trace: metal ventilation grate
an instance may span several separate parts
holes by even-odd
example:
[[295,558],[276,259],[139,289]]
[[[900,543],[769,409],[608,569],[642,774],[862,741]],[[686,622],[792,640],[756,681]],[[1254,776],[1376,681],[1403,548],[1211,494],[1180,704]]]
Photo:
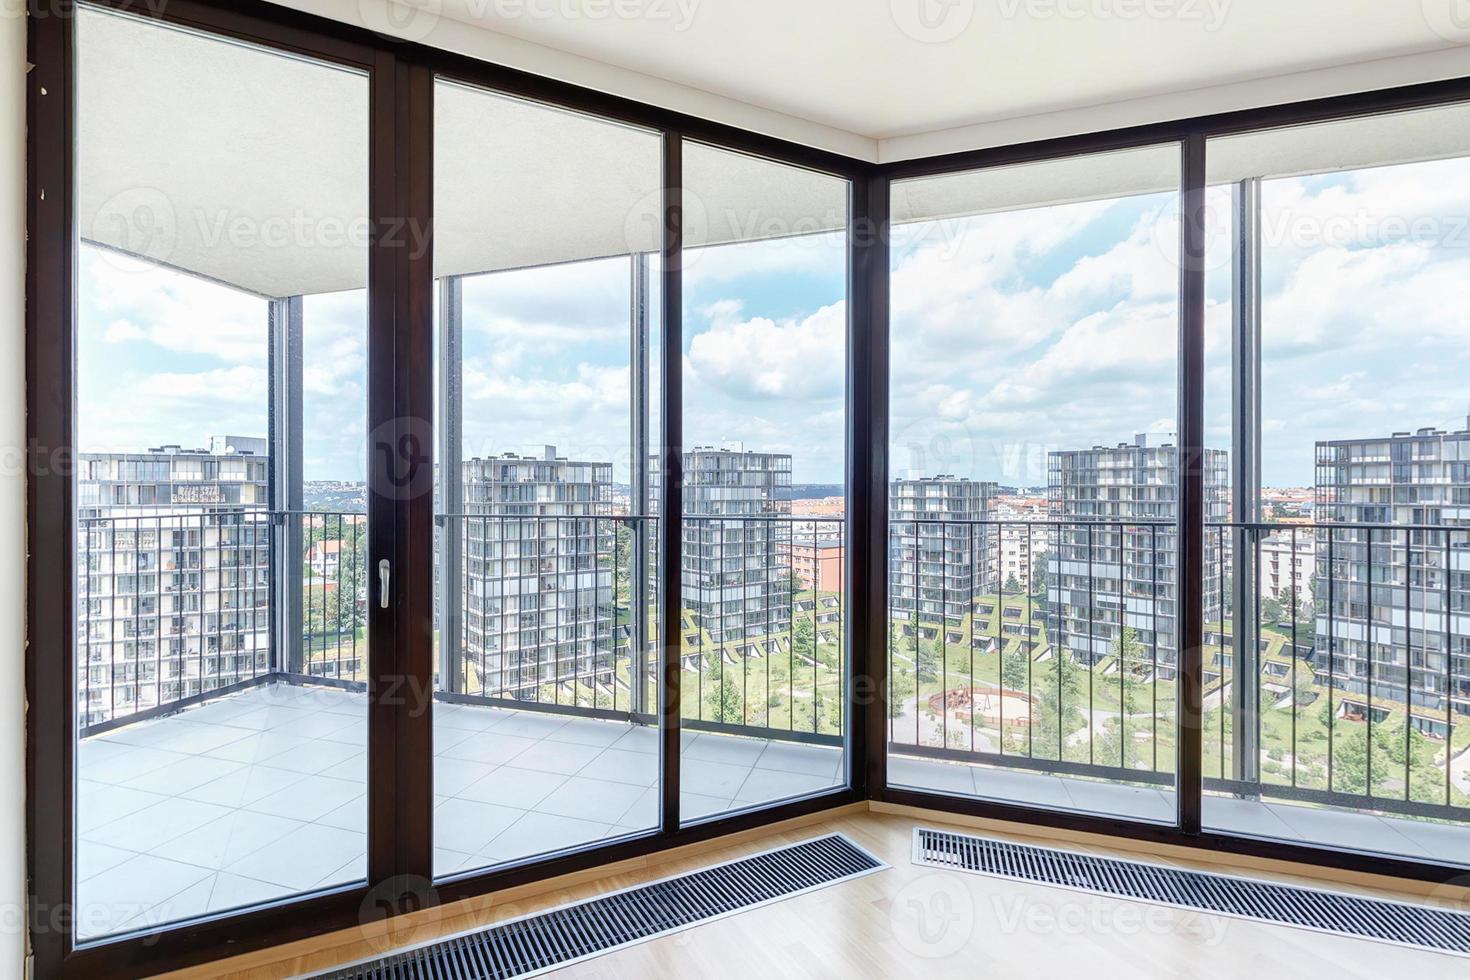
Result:
[[1265,881],[1008,842],[925,828],[915,828],[913,863],[1022,880],[1307,929],[1470,956],[1470,915],[1452,910]]
[[485,980],[527,977],[689,927],[884,869],[888,866],[837,833],[541,912],[316,975],[331,980],[420,980]]

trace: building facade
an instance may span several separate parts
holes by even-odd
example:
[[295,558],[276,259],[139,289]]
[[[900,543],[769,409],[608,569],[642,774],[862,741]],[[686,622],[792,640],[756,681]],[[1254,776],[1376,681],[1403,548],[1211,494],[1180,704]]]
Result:
[[77,503],[78,719],[83,729],[255,677],[271,669],[271,531],[268,502],[268,463],[264,438],[215,437],[207,449],[165,445],[137,453],[92,453],[78,455]]
[[889,502],[889,599],[891,619],[901,629],[914,622],[959,625],[969,613],[975,597],[993,588],[992,527],[976,523],[990,520],[997,484],[949,475],[892,481]]
[[[683,606],[692,616],[699,635],[706,632],[710,643],[720,645],[771,637],[773,642],[791,627],[793,575],[789,560],[794,532],[789,494],[792,458],[789,454],[758,452],[736,446],[728,448],[697,447],[683,454],[683,532],[681,546],[681,585]],[[650,461],[651,513],[657,513],[657,489],[661,483],[657,456]]]
[[1317,442],[1316,449],[1316,558],[1317,570],[1314,667],[1320,678],[1326,672],[1334,688],[1379,703],[1408,701],[1440,714],[1414,717],[1416,726],[1442,735],[1447,711],[1470,714],[1470,421],[1462,431],[1427,428],[1380,437]]
[[547,446],[539,457],[510,454],[464,461],[463,577],[464,655],[469,673],[467,692],[534,701],[543,685],[563,685],[581,694],[614,686],[614,558],[617,548],[617,522],[609,517],[612,482],[612,464],[570,460],[556,455],[555,447]]
[[[1056,543],[1047,560],[1049,626],[1059,648],[1089,665],[1121,654],[1131,671],[1156,673],[1161,678],[1172,678],[1177,664],[1176,622],[1178,577],[1175,562],[1178,511],[1179,453],[1171,435],[1140,434],[1130,443],[1049,453],[1049,517],[1057,524]],[[1228,520],[1228,454],[1220,450],[1204,451],[1205,522],[1216,523]],[[1222,554],[1217,535],[1205,535],[1205,622],[1219,618]]]

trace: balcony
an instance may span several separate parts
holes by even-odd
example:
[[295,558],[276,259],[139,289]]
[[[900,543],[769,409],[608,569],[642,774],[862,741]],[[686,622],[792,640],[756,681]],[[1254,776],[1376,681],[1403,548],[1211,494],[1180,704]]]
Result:
[[[1460,665],[1445,662],[1444,638],[1464,636],[1463,620],[1450,614],[1459,587],[1446,577],[1466,529],[1347,525],[1212,524],[1207,530],[1202,760],[1206,830],[1470,866],[1470,708],[1460,694]],[[903,602],[903,586],[891,588],[889,784],[1056,810],[1068,810],[1172,826],[1176,819],[1176,657],[1171,587],[1152,565],[1127,566],[1121,581],[1096,576],[1101,564],[1084,553],[1058,556],[1056,542],[1076,540],[1082,523],[1044,522],[1018,525],[1049,555],[1046,575],[1028,590],[1005,590],[987,576],[949,581],[944,602],[969,613],[940,632],[936,618]],[[1274,532],[1291,559],[1316,559],[1322,613],[1312,610],[1310,597],[1264,591],[1261,542]],[[1394,606],[1325,615],[1325,603],[1350,591],[1369,566],[1342,561],[1343,541],[1372,541],[1375,585]],[[1112,523],[1082,535],[1099,542],[1109,533],[1155,533],[1150,526]],[[1052,579],[1082,571],[1062,606]],[[1405,565],[1404,540],[1415,534],[1430,539]],[[1251,663],[1251,686],[1237,685],[1235,663]],[[1370,669],[1362,639],[1370,634],[1378,644]],[[1120,623],[1119,587],[1130,597]]]
[[[284,594],[262,586],[200,582],[197,597],[246,605],[239,623],[189,621],[179,646],[145,662],[156,671],[139,682],[86,670],[79,675],[78,828],[79,935],[90,939],[360,880],[365,873],[367,592],[361,514],[232,512],[87,519],[84,533],[92,548],[111,550],[117,534],[238,520],[258,521],[275,529],[262,543],[212,542],[225,563],[259,550],[263,563],[295,574]],[[433,715],[436,875],[450,875],[650,831],[659,824],[655,609],[637,598],[646,575],[636,536],[652,527],[645,518],[598,516],[564,521],[587,541],[589,554],[559,559],[597,568],[597,575],[557,576],[526,596],[541,612],[521,613],[487,602],[503,583],[465,565],[442,613]],[[770,581],[760,603],[751,592],[701,620],[686,615],[680,819],[688,822],[831,790],[844,784],[843,593],[813,588],[787,570]],[[125,651],[121,641],[99,639],[86,627],[111,616],[106,577],[94,576],[77,644],[86,664],[117,664]],[[498,539],[528,521],[555,536],[557,523],[522,517],[444,515],[440,534],[457,535],[460,545]],[[779,545],[783,570],[807,545],[793,540],[796,518],[759,518],[762,549]],[[331,576],[300,560],[273,561],[279,549],[305,555],[318,540],[341,541],[342,558]],[[213,650],[227,632],[250,642],[247,654],[221,660]],[[120,617],[129,631],[141,623],[175,638],[175,623]],[[547,627],[540,637],[517,632],[522,615]],[[841,519],[820,519],[830,537],[841,538]],[[641,632],[651,638],[641,650],[630,639]]]
[[[79,750],[80,847],[77,860],[83,921],[98,935],[228,909],[362,878],[365,863],[366,697],[362,692],[271,677],[173,713],[82,738]],[[434,703],[435,873],[448,874],[648,830],[658,822],[657,727],[540,711],[442,702]],[[841,747],[703,731],[683,735],[683,813],[689,819],[820,791],[840,780]]]

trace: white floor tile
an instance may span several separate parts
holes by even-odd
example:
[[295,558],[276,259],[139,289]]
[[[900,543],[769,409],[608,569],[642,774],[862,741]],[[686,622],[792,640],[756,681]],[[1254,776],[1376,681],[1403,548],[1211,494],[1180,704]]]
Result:
[[461,790],[457,795],[465,799],[526,810],[534,809],[550,794],[567,781],[568,777],[561,774],[521,769],[507,766],[496,769]]
[[312,776],[246,805],[250,810],[305,821],[314,821],[346,803],[364,795],[364,785],[353,781],[334,779],[322,776]]
[[640,787],[577,776],[569,779],[540,802],[535,808],[537,812],[577,818],[604,824],[616,823],[642,793]]
[[245,857],[226,866],[226,871],[259,881],[275,884],[294,892],[314,887],[323,877],[336,871],[349,862],[365,862],[366,835],[327,826],[311,824],[251,853]]
[[453,798],[442,801],[434,810],[434,842],[447,849],[471,853],[477,852],[503,831],[525,815],[526,811],[470,800]]

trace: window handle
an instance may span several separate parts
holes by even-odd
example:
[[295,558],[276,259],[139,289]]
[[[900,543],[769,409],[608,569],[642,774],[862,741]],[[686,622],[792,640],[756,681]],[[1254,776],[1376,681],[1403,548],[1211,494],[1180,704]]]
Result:
[[379,602],[380,608],[388,609],[390,590],[390,560],[382,559],[378,562],[379,588]]

